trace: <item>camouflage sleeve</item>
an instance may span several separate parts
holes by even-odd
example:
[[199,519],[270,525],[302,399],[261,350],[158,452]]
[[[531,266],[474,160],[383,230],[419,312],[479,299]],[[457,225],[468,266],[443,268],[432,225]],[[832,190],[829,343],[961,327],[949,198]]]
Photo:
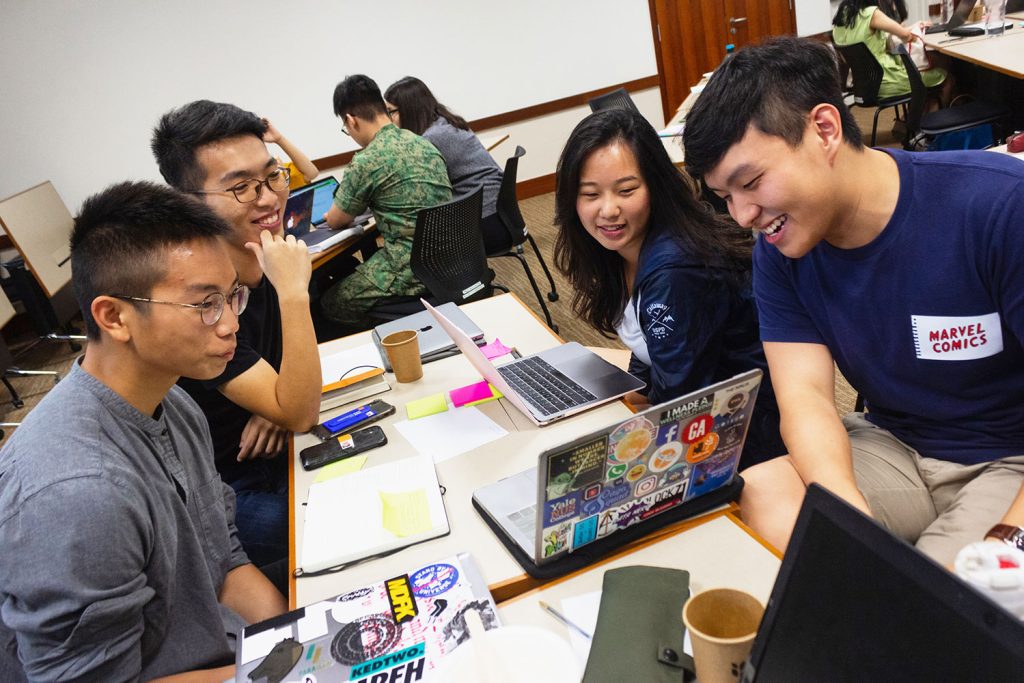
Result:
[[368,206],[369,193],[372,189],[365,169],[365,165],[357,154],[345,170],[338,190],[335,195],[334,201],[337,208],[351,216],[356,216],[364,212]]

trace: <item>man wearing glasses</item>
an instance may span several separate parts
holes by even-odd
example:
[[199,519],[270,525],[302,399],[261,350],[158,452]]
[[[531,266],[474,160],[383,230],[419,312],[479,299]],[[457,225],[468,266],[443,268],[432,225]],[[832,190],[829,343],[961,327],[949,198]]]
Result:
[[368,328],[367,313],[379,302],[389,297],[421,295],[428,291],[412,272],[410,262],[417,212],[451,200],[451,187],[444,158],[430,142],[392,124],[379,88],[373,80],[362,74],[346,77],[336,88],[333,100],[334,112],[342,120],[342,131],[363,148],[348,165],[326,220],[332,228],[343,228],[368,207],[373,213],[385,245],[343,280],[324,293],[321,303],[324,314],[347,330],[354,331]]
[[0,549],[0,680],[146,680],[186,672],[189,680],[221,681],[232,675],[233,653],[227,633],[286,611],[284,596],[247,560],[234,527],[234,495],[214,470],[208,426],[198,407],[175,382],[183,372],[204,380],[220,375],[235,352],[235,333],[248,296],[224,247],[228,226],[205,206],[167,188],[148,183],[122,183],[85,201],[70,237],[73,284],[90,340],[86,354],[34,409],[0,452]]
[[163,177],[174,188],[198,197],[232,227],[227,249],[242,283],[251,289],[247,310],[239,322],[237,350],[223,373],[211,378],[182,379],[180,383],[199,404],[210,423],[217,468],[224,480],[235,490],[238,499],[237,524],[243,547],[256,565],[267,569],[283,591],[288,534],[287,465],[287,438],[289,431],[307,431],[318,419],[322,380],[309,303],[310,260],[306,247],[292,237],[283,238],[283,215],[290,177],[269,152],[263,139],[267,124],[257,116],[232,105],[201,100],[164,114],[153,133],[152,148]]

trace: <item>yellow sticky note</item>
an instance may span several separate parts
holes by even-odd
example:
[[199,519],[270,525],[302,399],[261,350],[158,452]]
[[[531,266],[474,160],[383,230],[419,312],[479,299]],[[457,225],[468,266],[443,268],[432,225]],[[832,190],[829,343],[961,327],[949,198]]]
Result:
[[432,527],[427,496],[424,488],[409,492],[391,492],[379,491],[383,509],[383,527],[398,537],[405,537],[429,531]]
[[407,416],[411,420],[447,411],[448,408],[444,393],[436,394],[412,401],[406,404]]
[[367,455],[361,455],[344,459],[330,464],[320,468],[313,482],[318,483],[346,475],[361,470],[367,460]]

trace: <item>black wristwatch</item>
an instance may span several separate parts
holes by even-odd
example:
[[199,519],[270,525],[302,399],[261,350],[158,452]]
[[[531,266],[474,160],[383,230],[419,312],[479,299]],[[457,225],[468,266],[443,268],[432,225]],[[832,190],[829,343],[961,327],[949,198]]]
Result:
[[1024,551],[1024,530],[1020,527],[1003,524],[995,524],[987,533],[985,538],[993,538],[998,539],[1020,550]]

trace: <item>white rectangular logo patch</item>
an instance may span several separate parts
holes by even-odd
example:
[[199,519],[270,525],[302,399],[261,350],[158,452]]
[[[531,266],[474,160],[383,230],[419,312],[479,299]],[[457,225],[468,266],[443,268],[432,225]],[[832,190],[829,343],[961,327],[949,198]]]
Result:
[[996,355],[1003,350],[1003,344],[999,313],[991,313],[986,315],[970,316],[927,316],[911,315],[916,354],[917,358],[949,361],[958,361],[979,359]]

